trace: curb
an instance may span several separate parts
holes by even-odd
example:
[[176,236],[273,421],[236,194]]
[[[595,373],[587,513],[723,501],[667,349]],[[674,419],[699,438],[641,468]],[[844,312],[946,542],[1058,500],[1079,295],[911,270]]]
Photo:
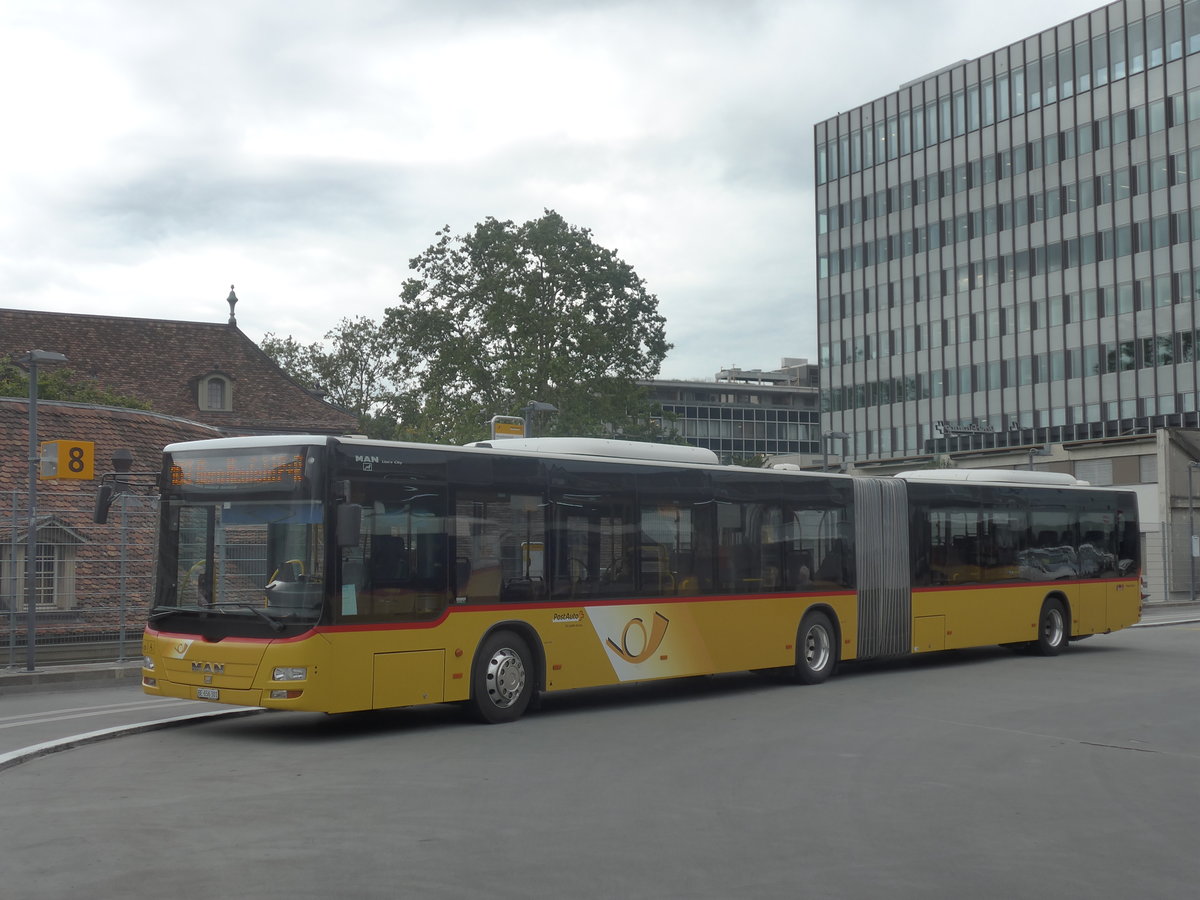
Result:
[[236,718],[268,712],[267,708],[253,707],[208,711],[152,721],[137,723],[89,732],[34,745],[0,755],[0,772],[26,762],[66,750],[131,734],[140,734],[175,727],[202,720],[222,718]]
[[47,666],[30,672],[22,670],[0,670],[0,695],[42,689],[67,688],[91,686],[104,681],[118,687],[122,682],[138,679],[141,673],[141,662],[127,663],[103,663],[69,666]]
[[1132,627],[1154,627],[1170,625],[1185,624],[1200,622],[1200,604],[1189,602],[1159,602],[1142,605],[1141,613],[1141,620]]
[[1136,623],[1131,627],[1157,627],[1184,624],[1190,624],[1200,622],[1200,615],[1192,614],[1177,618],[1163,619],[1159,619],[1148,621],[1143,620]]

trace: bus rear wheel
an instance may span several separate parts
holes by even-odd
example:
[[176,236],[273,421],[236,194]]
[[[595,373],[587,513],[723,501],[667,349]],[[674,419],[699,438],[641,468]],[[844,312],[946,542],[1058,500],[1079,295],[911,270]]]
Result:
[[823,682],[830,676],[837,661],[837,647],[836,634],[829,616],[819,611],[811,611],[804,616],[798,629],[797,648],[797,658],[795,668],[795,679],[802,684],[818,684]]
[[1039,616],[1037,640],[1030,646],[1039,656],[1057,656],[1067,645],[1069,638],[1069,632],[1065,610],[1061,601],[1055,598],[1047,598],[1044,602]]
[[473,666],[470,708],[476,719],[486,724],[496,724],[513,721],[521,717],[528,707],[535,689],[535,672],[529,647],[524,639],[511,631],[501,631],[492,635],[481,645]]

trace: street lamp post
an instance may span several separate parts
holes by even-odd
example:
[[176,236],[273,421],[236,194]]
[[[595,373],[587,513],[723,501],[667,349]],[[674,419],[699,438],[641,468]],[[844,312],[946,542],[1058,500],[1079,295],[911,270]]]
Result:
[[[848,433],[840,431],[835,431],[821,434],[823,454],[823,460],[822,471],[828,471],[828,458],[829,454],[828,445],[828,441],[833,439],[846,440],[851,436]],[[844,451],[842,455],[844,458]]]
[[36,498],[39,460],[37,430],[38,363],[64,363],[68,360],[62,353],[40,350],[33,350],[17,361],[29,364],[29,405],[28,420],[29,442],[28,473],[28,528],[26,536],[26,641],[26,671],[33,672],[35,668],[36,653],[36,582],[37,548],[36,523]]
[[128,522],[127,515],[127,502],[129,498],[129,478],[134,458],[132,452],[126,449],[118,449],[113,454],[111,459],[114,472],[114,487],[120,497],[121,506],[120,527],[120,552],[118,574],[119,626],[118,641],[118,660],[123,662],[126,642],[127,593]]
[[1189,517],[1189,543],[1188,550],[1190,565],[1190,598],[1193,603],[1196,599],[1196,537],[1194,507],[1193,474],[1196,468],[1200,466],[1200,462],[1188,462],[1188,495]]
[[1045,457],[1054,455],[1047,445],[1042,447],[1032,447],[1028,450],[1029,458],[1028,466],[1030,471],[1034,471],[1035,467],[1034,461],[1035,457]]

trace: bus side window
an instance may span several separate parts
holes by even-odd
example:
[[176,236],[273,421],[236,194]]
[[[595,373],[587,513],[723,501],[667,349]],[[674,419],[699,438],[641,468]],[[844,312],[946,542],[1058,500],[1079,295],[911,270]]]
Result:
[[398,587],[408,582],[408,563],[404,538],[385,535],[374,535],[371,542],[370,572],[372,585],[377,588],[386,587]]
[[455,538],[454,597],[457,604],[531,601],[545,599],[545,512],[541,498],[532,494],[483,489],[459,492],[455,500]]
[[[643,539],[639,532],[632,478],[626,475],[591,471],[587,462],[558,463],[552,471],[547,499],[551,523],[546,559],[552,595],[556,599],[574,602],[586,598],[633,596],[636,592],[638,573],[642,564],[641,547],[652,545],[665,536]],[[558,485],[571,482],[572,490],[564,490]]]
[[788,550],[786,558],[786,575],[785,588],[802,590],[811,589],[812,585],[812,574],[813,568],[810,550]]
[[783,524],[783,508],[777,504],[764,504],[758,526],[759,540],[759,557],[758,564],[761,580],[761,589],[766,592],[775,592],[789,589],[794,583],[794,578],[789,572],[788,556],[789,546]]
[[[787,588],[799,590],[814,590],[823,586],[817,584],[819,572],[831,547],[829,510],[793,506],[785,515],[786,525],[787,549],[785,561]],[[826,575],[831,568],[836,572],[840,567],[831,560],[826,567]]]
[[1118,574],[1127,576],[1141,572],[1141,540],[1139,531],[1136,501],[1132,496],[1126,496],[1119,501],[1115,517],[1115,561]]
[[913,495],[917,493],[910,488],[910,518],[909,527],[910,561],[912,582],[914,586],[926,586],[931,584],[932,575],[931,558],[931,529],[928,507]]
[[853,587],[855,581],[853,531],[853,522],[840,510],[823,510],[821,516],[816,545],[816,568],[812,579],[823,587]]
[[416,493],[402,485],[371,483],[365,489],[371,501],[363,504],[362,525],[359,546],[343,548],[341,615],[376,621],[415,621],[436,618],[446,606],[448,578],[448,537],[444,530],[444,494],[432,486]]
[[1026,536],[1029,514],[1024,496],[1009,487],[988,487],[981,489],[981,527],[984,539],[981,549],[981,568],[983,580],[990,583],[1010,582],[1025,580],[1028,571],[1021,561],[1028,557]]
[[836,538],[826,544],[825,551],[814,577],[816,581],[834,585],[843,585],[845,581],[845,572],[847,564],[847,550],[844,542],[841,538]]
[[[1077,551],[1079,575],[1084,578],[1109,577],[1118,574],[1120,558],[1126,556],[1119,546],[1122,515],[1119,502],[1115,506],[1108,503],[1084,505],[1077,508],[1076,527],[1080,537]],[[1138,552],[1134,549],[1131,555],[1136,558]]]
[[641,593],[653,595],[690,594],[698,592],[698,582],[694,570],[694,550],[695,542],[693,512],[690,504],[676,501],[643,506],[640,511],[640,537],[639,566],[641,582]]

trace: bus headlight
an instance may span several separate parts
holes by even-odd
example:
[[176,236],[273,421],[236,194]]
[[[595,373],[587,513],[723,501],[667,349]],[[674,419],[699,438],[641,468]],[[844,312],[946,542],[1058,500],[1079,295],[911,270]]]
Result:
[[275,667],[273,671],[272,681],[302,681],[307,679],[307,667]]
[[143,669],[153,671],[155,667],[154,659],[150,656],[144,654],[142,665]]

